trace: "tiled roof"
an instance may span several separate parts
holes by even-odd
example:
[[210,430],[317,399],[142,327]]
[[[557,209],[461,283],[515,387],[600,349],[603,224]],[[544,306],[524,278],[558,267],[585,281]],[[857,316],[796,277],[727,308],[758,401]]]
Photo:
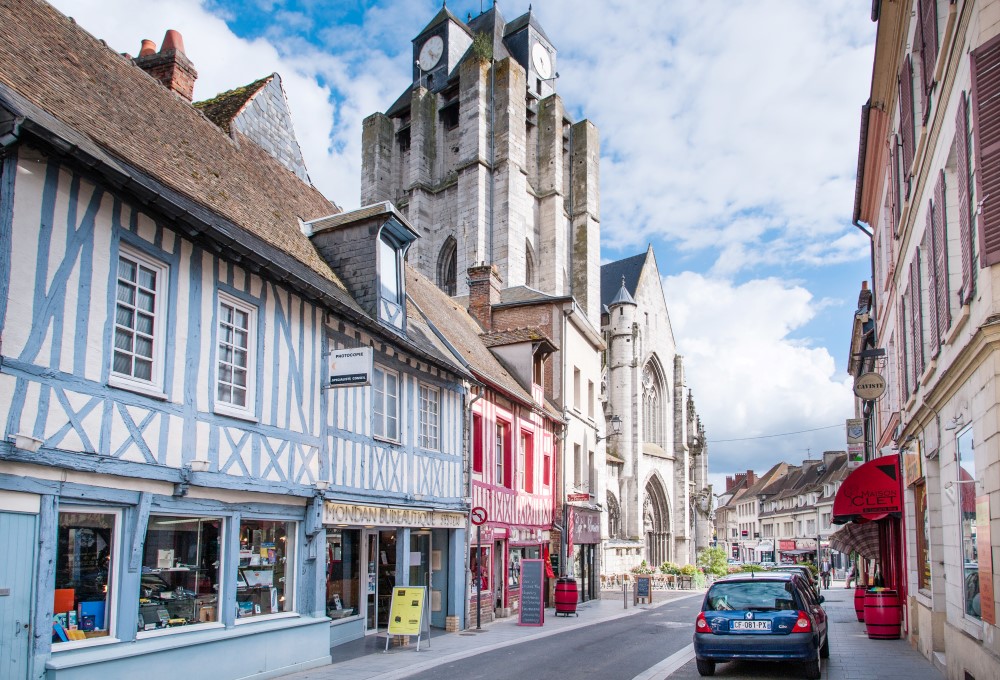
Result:
[[226,132],[230,132],[232,122],[246,103],[261,89],[273,79],[273,74],[246,85],[221,93],[210,99],[194,103],[194,107],[202,111],[206,117]]
[[[233,140],[183,98],[170,91],[123,56],[106,47],[64,15],[39,0],[0,0],[0,26],[4,26],[0,47],[0,100],[33,114],[36,108],[52,116],[43,122],[47,129],[61,127],[81,137],[70,148],[86,147],[92,156],[105,154],[118,161],[126,181],[144,177],[220,217],[205,216],[207,222],[226,220],[251,236],[286,254],[343,291],[344,286],[298,228],[298,220],[311,220],[340,211],[338,207],[240,134]],[[347,295],[336,298],[349,307],[353,302]],[[239,232],[231,234],[234,241],[241,241]]]

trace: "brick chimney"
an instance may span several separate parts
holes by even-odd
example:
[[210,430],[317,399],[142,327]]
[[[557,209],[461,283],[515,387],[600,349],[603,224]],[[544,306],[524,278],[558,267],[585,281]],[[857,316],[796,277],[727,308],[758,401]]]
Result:
[[157,53],[154,42],[143,39],[139,56],[134,59],[134,63],[159,81],[167,88],[177,93],[190,102],[193,97],[193,88],[198,75],[192,63],[185,55],[182,36],[176,30],[167,30],[161,48]]
[[500,291],[501,281],[497,267],[493,265],[480,264],[468,268],[469,301],[468,311],[486,331],[492,330],[492,306],[500,302]]

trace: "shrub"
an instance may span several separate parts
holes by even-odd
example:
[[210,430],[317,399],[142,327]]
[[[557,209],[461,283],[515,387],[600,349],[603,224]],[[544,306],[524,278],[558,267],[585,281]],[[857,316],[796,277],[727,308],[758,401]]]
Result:
[[665,574],[680,575],[680,566],[673,562],[665,561],[660,565],[659,569],[661,573]]
[[728,560],[726,550],[721,547],[711,547],[703,550],[698,554],[697,562],[699,567],[703,569],[706,574],[710,574],[714,576],[722,576],[728,574]]
[[738,571],[745,573],[754,573],[768,571],[764,567],[754,564],[744,564],[739,567]]
[[692,564],[684,564],[680,569],[681,575],[686,576],[692,577],[699,572],[698,568]]

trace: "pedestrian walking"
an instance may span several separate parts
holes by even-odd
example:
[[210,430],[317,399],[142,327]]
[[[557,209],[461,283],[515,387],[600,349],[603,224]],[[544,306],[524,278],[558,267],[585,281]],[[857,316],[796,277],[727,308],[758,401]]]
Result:
[[820,570],[822,585],[823,589],[829,589],[831,585],[831,565],[828,559],[824,559],[821,563]]

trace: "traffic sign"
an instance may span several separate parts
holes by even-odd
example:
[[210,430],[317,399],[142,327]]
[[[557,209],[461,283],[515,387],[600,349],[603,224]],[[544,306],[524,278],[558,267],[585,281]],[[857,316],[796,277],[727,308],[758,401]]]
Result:
[[487,519],[487,512],[485,508],[477,506],[477,507],[472,508],[470,515],[471,520],[473,524],[478,526],[484,524]]

